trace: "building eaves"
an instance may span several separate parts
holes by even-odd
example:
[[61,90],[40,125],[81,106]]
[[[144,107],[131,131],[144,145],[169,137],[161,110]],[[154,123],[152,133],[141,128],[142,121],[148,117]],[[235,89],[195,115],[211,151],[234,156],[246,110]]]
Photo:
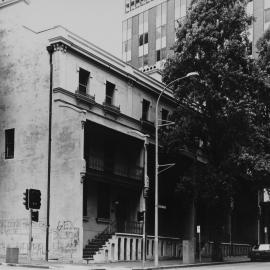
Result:
[[[61,42],[76,51],[97,62],[105,67],[110,69],[119,74],[127,78],[127,79],[148,89],[155,94],[159,94],[163,89],[165,85],[157,80],[142,72],[109,53],[88,41],[73,33],[61,26],[58,26],[48,30],[52,31],[49,40],[50,44]],[[170,100],[171,102],[175,102],[174,101],[173,95],[171,90],[166,90],[163,98]]]

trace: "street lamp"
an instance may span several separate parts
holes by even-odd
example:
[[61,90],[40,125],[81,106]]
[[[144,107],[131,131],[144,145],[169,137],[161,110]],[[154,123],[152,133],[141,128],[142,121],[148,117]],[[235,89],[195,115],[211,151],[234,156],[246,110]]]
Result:
[[143,257],[142,262],[143,268],[145,267],[146,241],[146,193],[145,195],[146,190],[145,189],[149,188],[149,180],[147,170],[147,152],[148,138],[151,137],[147,134],[144,134],[140,132],[137,130],[129,130],[128,133],[133,133],[137,135],[142,138],[143,138],[144,142],[144,179],[143,202],[143,244]]
[[155,234],[154,238],[155,248],[155,256],[154,260],[156,268],[158,265],[158,205],[158,177],[158,171],[159,167],[158,160],[158,129],[159,125],[158,121],[158,108],[160,99],[162,95],[165,91],[168,88],[174,83],[189,77],[194,76],[199,76],[199,72],[191,72],[186,75],[182,77],[176,79],[172,81],[164,87],[161,93],[159,94],[156,105],[155,118]]

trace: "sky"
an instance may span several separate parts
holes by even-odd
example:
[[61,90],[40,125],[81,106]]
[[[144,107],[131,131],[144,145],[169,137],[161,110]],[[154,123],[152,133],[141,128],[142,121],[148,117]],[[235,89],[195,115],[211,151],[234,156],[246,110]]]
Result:
[[30,0],[31,16],[29,20],[32,25],[34,21],[37,30],[57,25],[61,25],[114,55],[121,59],[122,22],[124,11],[123,0]]

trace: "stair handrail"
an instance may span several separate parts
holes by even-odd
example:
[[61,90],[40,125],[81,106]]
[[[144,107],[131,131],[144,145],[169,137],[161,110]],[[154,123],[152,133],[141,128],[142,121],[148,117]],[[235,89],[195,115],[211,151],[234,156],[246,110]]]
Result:
[[112,234],[116,232],[116,221],[110,221],[110,223],[108,225],[100,234]]

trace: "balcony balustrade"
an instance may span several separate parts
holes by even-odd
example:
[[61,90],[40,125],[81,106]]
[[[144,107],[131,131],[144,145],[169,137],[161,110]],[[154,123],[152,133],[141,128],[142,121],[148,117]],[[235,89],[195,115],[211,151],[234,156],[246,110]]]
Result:
[[104,103],[103,101],[103,109],[105,112],[106,113],[110,114],[116,117],[118,117],[120,114],[120,106],[116,106],[112,104],[105,101]]
[[88,159],[88,165],[87,163],[88,170],[96,171],[96,172],[104,174],[110,174],[116,176],[118,176],[135,180],[140,181],[143,179],[143,168],[141,167],[130,164],[123,164],[114,162],[114,160],[106,159],[99,157],[90,156]]
[[76,99],[91,106],[95,104],[95,96],[90,95],[85,92],[82,87],[81,85],[79,88],[79,90],[75,91],[75,95]]

